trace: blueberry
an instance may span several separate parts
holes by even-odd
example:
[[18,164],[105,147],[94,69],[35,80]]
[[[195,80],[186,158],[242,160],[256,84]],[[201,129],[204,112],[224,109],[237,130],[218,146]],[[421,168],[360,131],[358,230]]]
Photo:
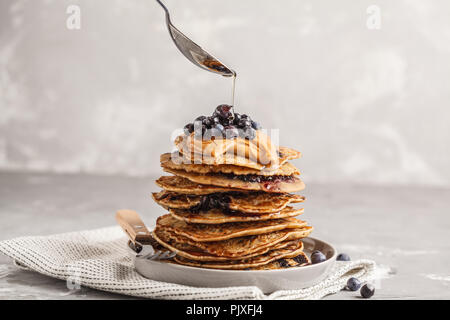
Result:
[[211,128],[214,124],[215,126],[214,118],[212,117],[206,117],[202,122],[204,123],[207,128]]
[[256,136],[256,131],[252,128],[246,128],[245,131],[245,136],[244,138],[249,140],[253,140]]
[[228,206],[228,202],[226,200],[219,198],[221,199],[217,199],[217,202],[216,207],[226,209]]
[[261,128],[261,125],[257,122],[255,121],[251,121],[251,125],[253,129],[258,130],[262,129]]
[[217,139],[222,139],[223,137],[223,131],[218,129],[219,128],[214,127],[213,128],[207,129],[205,133],[204,134],[204,140],[211,140],[212,138]]
[[337,261],[349,261],[351,260],[349,255],[345,253],[342,253],[337,256]]
[[206,196],[205,196],[201,199],[200,204],[200,206],[201,210],[205,211],[209,209],[210,203],[210,198]]
[[242,114],[241,117],[243,119],[251,120],[249,116],[246,114]]
[[230,121],[232,122],[234,118],[234,114],[233,107],[229,105],[223,104],[217,107],[214,113],[214,115],[217,115],[220,119],[223,124],[224,122],[222,121],[227,120],[229,123]]
[[311,256],[311,260],[312,264],[315,264],[323,262],[326,260],[326,256],[321,252],[317,250],[318,251],[314,251]]
[[224,132],[224,126],[221,124],[219,123],[215,125],[214,128],[216,128],[218,130],[223,134]]
[[351,291],[357,291],[361,286],[361,282],[356,278],[352,277],[347,281],[347,285],[346,288]]
[[289,262],[285,259],[281,259],[280,258],[279,263],[282,268],[286,268],[290,267]]
[[239,127],[243,129],[251,127],[251,121],[250,121],[246,119],[241,119],[238,124],[238,128]]
[[193,121],[202,121],[207,118],[205,117],[207,116],[202,116],[204,115],[198,117]]
[[209,204],[210,208],[215,208],[219,207],[219,204],[217,196],[213,195],[206,196],[209,198]]
[[308,263],[308,261],[305,257],[304,255],[300,255],[298,256],[293,258],[293,260],[299,264],[303,264]]
[[225,131],[225,135],[227,139],[231,139],[235,138],[239,136],[239,132],[237,128],[231,125],[229,125],[224,127]]
[[220,121],[219,117],[215,116],[216,117],[212,117],[213,124],[215,125],[220,123]]
[[184,133],[187,135],[190,135],[194,130],[194,124],[192,123],[188,123],[190,124],[185,125],[184,129]]
[[245,129],[243,129],[239,127],[238,126],[239,136],[244,139],[246,136]]
[[194,127],[194,135],[195,139],[202,139],[203,134],[206,129],[206,128],[202,123],[201,121],[195,121],[193,125]]
[[214,137],[218,138],[219,139],[223,138],[224,136],[224,129],[221,129],[216,126],[217,127],[215,127],[210,130],[213,130]]
[[369,284],[366,284],[361,288],[360,293],[363,298],[369,298],[373,296],[375,292],[375,287],[373,285]]
[[240,120],[241,120],[241,115],[239,113],[235,113],[234,115],[234,119],[233,123],[234,125],[238,125]]
[[231,200],[230,196],[226,195],[227,194],[223,195],[223,193],[220,197],[219,202],[220,205],[225,208],[226,207],[229,205],[227,204],[231,202]]
[[221,123],[224,127],[225,126],[233,125],[233,120],[223,119],[221,119]]

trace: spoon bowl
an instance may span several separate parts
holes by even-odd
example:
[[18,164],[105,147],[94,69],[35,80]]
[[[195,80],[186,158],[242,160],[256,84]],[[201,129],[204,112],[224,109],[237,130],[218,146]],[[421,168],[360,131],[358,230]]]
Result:
[[169,12],[167,8],[160,0],[156,0],[161,6],[164,9],[166,17],[166,24],[170,35],[172,39],[176,46],[186,58],[194,64],[203,69],[226,77],[236,77],[236,72],[227,66],[212,55],[207,52],[177,29],[171,22]]

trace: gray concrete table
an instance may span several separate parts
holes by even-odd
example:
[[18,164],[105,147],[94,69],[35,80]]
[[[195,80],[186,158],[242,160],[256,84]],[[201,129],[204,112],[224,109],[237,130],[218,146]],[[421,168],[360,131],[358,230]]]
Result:
[[[382,299],[450,299],[450,190],[435,188],[350,186],[334,185],[309,185],[304,193],[307,198],[303,218],[315,227],[314,236],[332,242],[340,251],[350,254],[353,259],[368,258],[377,261],[386,273],[384,279],[379,282],[375,298]],[[162,214],[164,210],[152,202],[149,192],[157,190],[154,184],[154,177],[138,178],[74,175],[56,175],[13,173],[0,173],[0,240],[27,235],[42,235],[104,227],[115,224],[114,213],[118,208],[129,208],[138,210],[147,222]],[[126,297],[84,288],[77,291],[69,290],[64,282],[32,272],[19,269],[6,257],[0,255],[0,299],[122,299]],[[341,292],[326,299],[356,299],[357,293]]]

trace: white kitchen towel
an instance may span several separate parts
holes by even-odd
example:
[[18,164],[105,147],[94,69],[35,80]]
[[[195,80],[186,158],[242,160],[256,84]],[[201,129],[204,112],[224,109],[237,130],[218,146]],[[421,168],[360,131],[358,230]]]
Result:
[[356,277],[363,281],[373,280],[376,274],[376,264],[369,260],[361,260],[349,262],[337,262],[329,276],[323,281],[311,287],[297,290],[278,291],[266,296],[258,287],[200,288],[156,281],[144,278],[135,271],[132,259],[126,246],[127,240],[119,226],[94,230],[46,236],[23,237],[0,242],[0,252],[12,258],[18,265],[45,275],[63,280],[67,280],[68,284],[79,285],[105,291],[138,297],[161,299],[319,299],[325,296],[339,291],[344,288],[349,277]]

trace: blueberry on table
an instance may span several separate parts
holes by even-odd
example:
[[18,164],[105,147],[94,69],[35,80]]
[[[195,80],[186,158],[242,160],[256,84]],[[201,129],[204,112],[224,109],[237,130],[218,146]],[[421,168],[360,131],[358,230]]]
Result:
[[349,261],[351,260],[349,255],[345,253],[340,253],[337,257],[337,261]]
[[363,298],[369,298],[373,296],[375,292],[375,287],[373,285],[369,284],[366,284],[361,288],[360,293]]
[[352,277],[347,281],[347,285],[346,288],[351,291],[357,291],[361,286],[361,282],[356,278]]
[[313,252],[311,256],[311,260],[312,264],[315,264],[323,262],[326,260],[326,256],[321,252],[317,250]]

